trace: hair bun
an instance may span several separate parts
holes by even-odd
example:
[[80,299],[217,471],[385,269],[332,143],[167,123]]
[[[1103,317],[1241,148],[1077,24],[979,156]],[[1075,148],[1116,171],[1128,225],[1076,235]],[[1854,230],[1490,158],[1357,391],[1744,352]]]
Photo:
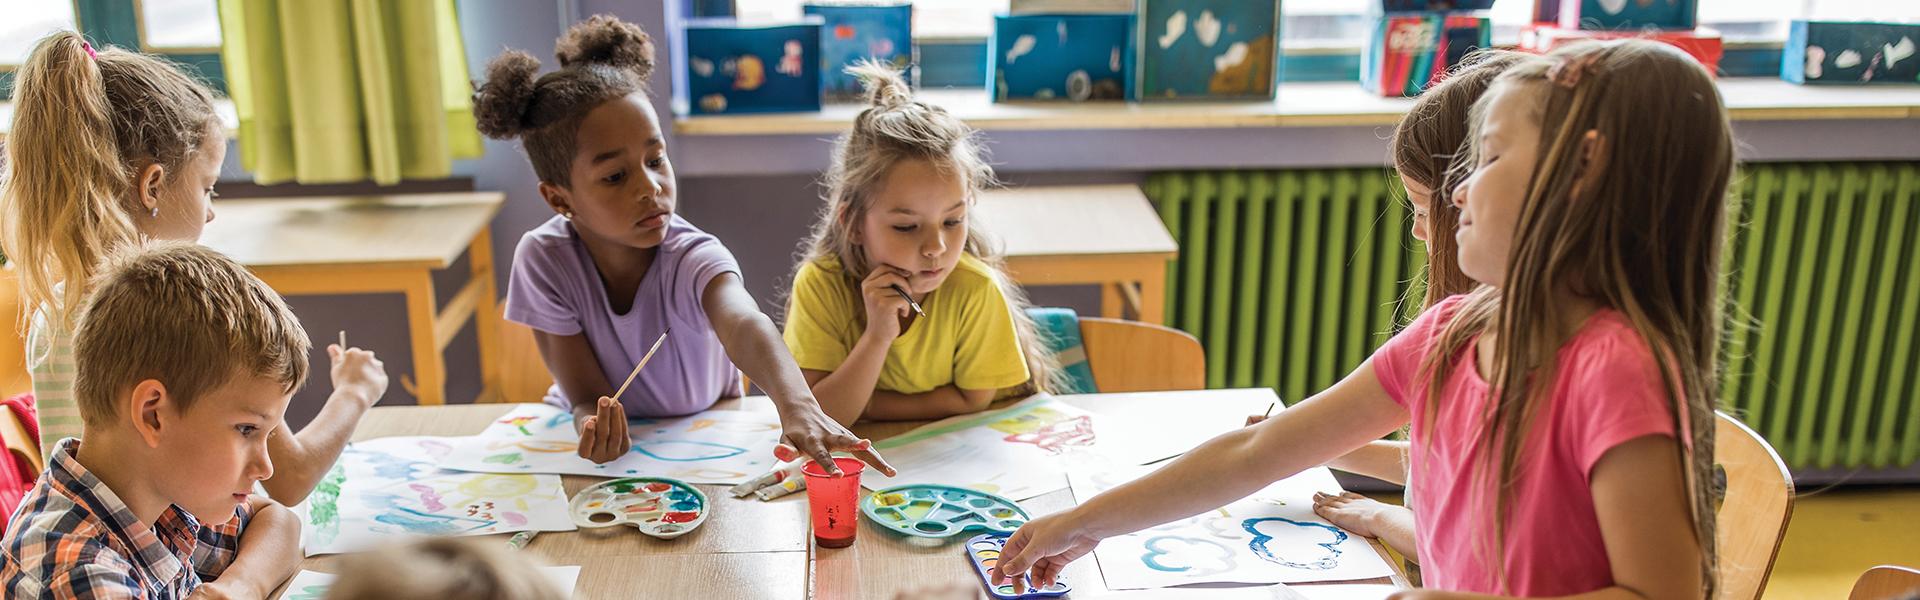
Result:
[[571,27],[556,44],[555,54],[563,68],[599,64],[629,70],[643,80],[649,76],[654,65],[654,45],[650,37],[637,25],[625,22],[609,15],[597,15]]
[[526,115],[535,95],[535,77],[539,68],[539,61],[524,51],[508,50],[488,63],[486,70],[487,80],[476,90],[473,101],[477,127],[481,133],[495,139],[513,138],[526,128]]
[[902,106],[913,102],[912,90],[900,72],[885,64],[871,59],[864,59],[844,70],[859,79],[866,91],[866,100],[869,105],[875,107],[893,107]]

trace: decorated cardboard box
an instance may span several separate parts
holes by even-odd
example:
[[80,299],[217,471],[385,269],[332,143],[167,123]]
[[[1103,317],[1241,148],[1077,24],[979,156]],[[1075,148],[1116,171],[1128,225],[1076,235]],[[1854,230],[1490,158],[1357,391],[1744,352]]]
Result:
[[690,115],[819,111],[821,104],[820,19],[814,17],[799,23],[758,25],[742,24],[730,19],[697,19],[685,21],[684,35],[676,36],[673,55],[676,109]]
[[1661,42],[1677,47],[1692,57],[1717,76],[1724,51],[1722,36],[1717,30],[1705,28],[1683,31],[1653,30],[1629,31],[1600,31],[1567,29],[1545,24],[1535,24],[1522,27],[1518,49],[1536,53],[1545,53],[1568,44],[1592,40],[1608,40],[1638,38]]
[[1361,75],[1363,87],[1371,92],[1385,96],[1417,96],[1475,49],[1490,47],[1490,20],[1484,16],[1434,13],[1416,13],[1377,16],[1371,40],[1363,50]]
[[1281,3],[1276,0],[1141,0],[1135,43],[1139,49],[1139,88],[1135,96],[1142,100],[1248,100],[1273,99],[1277,85],[1276,68]]
[[1411,12],[1458,12],[1491,10],[1495,0],[1379,0],[1368,4],[1370,14],[1385,14]]
[[[1558,0],[1560,4],[1556,16],[1561,27],[1571,29],[1606,30],[1635,29],[1656,29],[1691,30],[1697,27],[1697,0]],[[1539,0],[1544,3],[1556,0]]]
[[1782,58],[1782,78],[1793,83],[1839,85],[1894,84],[1920,84],[1920,36],[1920,24],[1814,21],[1798,20],[1791,23]]
[[997,15],[993,37],[989,43],[989,82],[995,102],[1014,100],[1048,100],[1082,102],[1092,100],[1131,100],[1133,87],[1133,15],[1084,15]]
[[859,96],[863,89],[858,79],[845,72],[845,68],[865,59],[872,59],[906,72],[907,81],[915,82],[912,30],[912,6],[905,2],[823,5],[810,3],[803,6],[805,14],[823,19],[820,46],[823,92],[829,99],[845,99]]

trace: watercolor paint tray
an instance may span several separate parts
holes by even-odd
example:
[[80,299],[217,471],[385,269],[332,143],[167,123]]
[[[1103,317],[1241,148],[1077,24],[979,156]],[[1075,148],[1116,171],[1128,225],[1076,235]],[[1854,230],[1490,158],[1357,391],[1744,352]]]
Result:
[[646,535],[662,539],[669,539],[683,535],[699,527],[709,517],[711,502],[702,491],[682,481],[666,478],[641,477],[610,480],[588,487],[573,497],[569,504],[569,511],[574,523],[583,528],[599,528],[630,525]]
[[1059,597],[1071,592],[1071,586],[1065,582],[1057,579],[1053,584],[1041,589],[1032,588],[1029,581],[1028,593],[1016,594],[1012,584],[995,584],[991,570],[997,563],[1007,539],[1003,534],[982,534],[968,539],[964,549],[968,559],[986,586],[988,594],[997,600],[1008,600]]
[[883,489],[866,496],[861,503],[861,511],[877,525],[905,535],[927,538],[948,538],[976,529],[1008,536],[1031,518],[1017,503],[998,495],[957,487],[927,484],[910,484]]

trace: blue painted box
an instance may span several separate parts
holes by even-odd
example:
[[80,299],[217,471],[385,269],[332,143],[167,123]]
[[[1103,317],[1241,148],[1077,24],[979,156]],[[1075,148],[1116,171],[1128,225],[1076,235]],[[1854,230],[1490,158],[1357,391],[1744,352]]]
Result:
[[1277,87],[1276,68],[1281,3],[1274,0],[1141,0],[1135,43],[1139,49],[1138,99],[1145,100],[1248,100],[1273,99]]
[[807,4],[802,7],[805,14],[823,18],[822,33],[820,42],[823,90],[827,98],[851,98],[862,94],[862,87],[858,79],[846,73],[844,69],[863,59],[874,59],[904,71],[908,81],[917,83],[911,26],[913,10],[909,3],[892,3],[849,5],[829,5]]
[[1416,97],[1475,49],[1491,47],[1491,26],[1489,18],[1469,14],[1425,13],[1407,13],[1377,17],[1369,45],[1363,48],[1361,78],[1365,90],[1384,96]]
[[818,111],[821,105],[820,20],[812,17],[804,22],[767,25],[743,25],[731,19],[697,19],[685,21],[684,34],[676,37],[673,49],[676,110],[688,115]]
[[1920,46],[1920,24],[1848,22],[1796,21],[1791,22],[1788,39],[1783,49],[1782,78],[1792,83],[1854,85],[1879,84],[1920,84]]
[[1132,14],[1115,15],[1048,15],[996,16],[994,36],[989,43],[989,80],[995,102],[1013,100],[1062,100],[1078,102],[1092,100],[1132,100],[1134,63]]
[[1409,12],[1437,12],[1480,11],[1491,10],[1495,0],[1379,0],[1369,4],[1369,11],[1375,14]]
[[1559,0],[1558,21],[1561,27],[1569,29],[1604,30],[1633,29],[1665,29],[1688,30],[1695,29],[1697,24],[1697,0]]

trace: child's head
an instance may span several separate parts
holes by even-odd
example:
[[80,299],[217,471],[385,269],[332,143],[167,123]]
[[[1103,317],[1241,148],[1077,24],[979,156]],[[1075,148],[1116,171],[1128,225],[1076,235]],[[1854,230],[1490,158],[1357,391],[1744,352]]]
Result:
[[803,251],[807,261],[836,258],[851,286],[877,268],[891,268],[906,274],[913,294],[933,293],[950,275],[964,253],[972,255],[995,268],[998,282],[1015,309],[1016,329],[1037,383],[1045,390],[1056,370],[1036,334],[1036,327],[1025,313],[1025,294],[1005,277],[998,253],[969,215],[978,193],[996,184],[975,130],[943,108],[914,100],[910,87],[897,71],[878,63],[864,63],[848,69],[866,85],[868,106],[857,115],[851,130],[838,139],[824,182],[827,191],[826,204]]
[[252,490],[254,483],[272,476],[266,441],[281,423],[291,394],[305,381],[309,343],[299,323],[278,294],[236,262],[212,250],[189,243],[167,242],[150,245],[134,244],[109,256],[79,309],[74,340],[76,398],[84,424],[85,446],[103,445],[114,460],[149,467],[151,490],[205,522],[224,522]]
[[1413,215],[1411,228],[1413,237],[1426,244],[1428,258],[1425,279],[1425,306],[1430,306],[1444,297],[1469,292],[1476,283],[1459,271],[1454,234],[1459,215],[1451,206],[1455,160],[1462,155],[1467,138],[1471,106],[1482,96],[1495,77],[1528,55],[1506,50],[1482,50],[1470,55],[1441,82],[1423,93],[1400,122],[1391,141],[1395,169],[1407,192]]
[[337,579],[326,595],[327,600],[439,600],[456,598],[466,600],[563,600],[550,581],[525,558],[514,554],[496,540],[437,537],[383,547],[371,552],[350,555],[344,558],[340,572],[353,575]]
[[1487,436],[1501,447],[1495,481],[1508,490],[1524,436],[1501,433],[1525,431],[1531,403],[1548,388],[1559,347],[1582,323],[1575,299],[1618,311],[1646,343],[1659,364],[1675,420],[1691,429],[1691,451],[1685,457],[1697,539],[1704,554],[1703,580],[1712,587],[1715,555],[1711,494],[1716,364],[1720,325],[1722,247],[1734,153],[1726,112],[1713,77],[1695,61],[1671,46],[1640,40],[1579,44],[1508,68],[1475,106],[1468,169],[1452,200],[1461,210],[1458,238],[1460,267],[1469,277],[1493,287],[1470,296],[1426,359],[1432,398],[1447,378],[1447,360],[1481,332],[1495,333],[1494,369],[1485,375],[1498,397]]
[[495,139],[518,138],[541,182],[538,189],[554,211],[573,220],[574,226],[595,243],[651,249],[662,241],[676,203],[673,170],[668,161],[661,122],[646,95],[646,80],[654,65],[654,42],[637,26],[602,14],[571,27],[557,43],[555,52],[562,68],[536,78],[539,60],[520,50],[510,50],[495,58],[487,67],[487,81],[475,92],[474,104],[480,132]]
[[[23,293],[29,307],[70,307],[77,303],[103,254],[139,237],[167,240],[198,240],[205,223],[212,219],[211,197],[226,150],[226,138],[213,107],[211,91],[164,59],[114,48],[93,48],[74,32],[59,32],[42,39],[16,73],[11,137],[5,142],[7,173],[0,190],[6,254],[19,265]],[[59,303],[52,302],[54,284],[71,280]]]

